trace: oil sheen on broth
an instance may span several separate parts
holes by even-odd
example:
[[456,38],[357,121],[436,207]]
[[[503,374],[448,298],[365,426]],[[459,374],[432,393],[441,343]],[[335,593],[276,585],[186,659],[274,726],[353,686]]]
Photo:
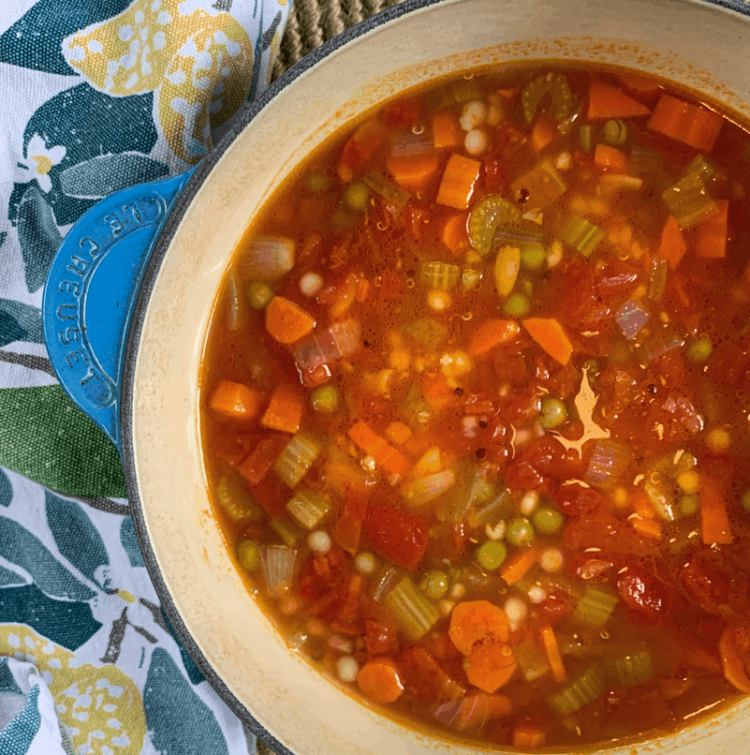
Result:
[[204,450],[216,510],[239,568],[290,645],[366,700],[419,727],[487,744],[539,750],[663,734],[750,691],[750,512],[748,419],[750,415],[750,225],[747,176],[750,142],[744,129],[662,81],[591,69],[565,69],[541,64],[513,71],[466,74],[389,102],[323,146],[273,198],[241,243],[223,285],[209,335],[202,377]]

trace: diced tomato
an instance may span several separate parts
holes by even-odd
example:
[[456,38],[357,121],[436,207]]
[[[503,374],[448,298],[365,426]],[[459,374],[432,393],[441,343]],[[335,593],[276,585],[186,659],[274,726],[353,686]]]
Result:
[[350,495],[347,499],[343,510],[333,526],[332,531],[333,536],[340,546],[346,551],[353,554],[357,551],[360,539],[362,528],[367,512],[367,497],[360,495]]
[[413,570],[417,568],[425,552],[428,541],[428,527],[425,519],[411,514],[388,503],[370,504],[364,526],[364,533],[373,549],[384,558],[406,569]]
[[466,523],[462,522],[443,522],[432,530],[429,542],[429,552],[437,560],[447,559],[453,564],[463,557],[469,543],[469,536]]
[[397,274],[390,270],[384,270],[381,277],[381,283],[376,289],[378,299],[386,300],[395,300],[403,298],[406,292],[406,287],[404,282],[399,278]]
[[436,703],[459,699],[466,694],[466,690],[442,668],[432,655],[422,647],[414,645],[408,648],[399,655],[398,661],[406,690],[420,699]]
[[259,483],[250,488],[254,496],[271,518],[279,518],[286,515],[286,510],[285,501],[289,498],[288,488],[274,475],[268,475],[262,479]]
[[372,655],[394,654],[398,652],[399,646],[398,633],[398,629],[394,621],[388,618],[380,620],[369,619],[365,620],[365,640],[368,653]]
[[613,560],[600,554],[591,554],[585,553],[568,561],[568,572],[576,576],[581,579],[588,580],[597,578],[603,576],[615,567]]
[[389,128],[402,129],[412,126],[423,113],[423,109],[422,102],[416,98],[402,99],[386,104],[381,112],[381,119]]
[[364,168],[378,149],[386,141],[387,131],[385,125],[377,120],[368,120],[361,124],[345,144],[339,159],[338,174],[342,181],[347,183],[352,181]]
[[543,476],[532,466],[530,462],[523,460],[511,462],[506,471],[505,478],[506,485],[512,490],[536,490],[542,487],[545,481]]
[[216,457],[233,467],[237,466],[248,456],[258,443],[262,436],[257,435],[230,433],[225,433],[216,437],[213,443],[213,451]]
[[645,541],[641,538],[624,522],[609,514],[596,511],[594,513],[573,519],[565,526],[562,537],[564,546],[573,551],[580,551],[592,548],[598,548],[609,554],[627,554],[639,556],[652,554],[655,550],[654,543]]
[[573,607],[571,601],[565,593],[559,591],[549,594],[540,606],[540,610],[545,619],[551,624],[555,625],[572,613]]
[[251,485],[256,485],[262,481],[289,442],[289,436],[278,434],[269,436],[257,443],[254,449],[238,468],[240,473],[246,478]]
[[710,550],[701,550],[693,556],[681,572],[680,579],[683,587],[689,599],[708,613],[717,613],[722,606],[727,606],[729,602],[730,585],[731,577],[721,566],[715,563],[717,558]]
[[481,175],[483,184],[486,191],[494,193],[502,191],[507,188],[508,181],[507,168],[503,161],[494,157],[485,157],[482,161],[483,171]]
[[553,502],[556,508],[568,515],[574,517],[578,517],[590,513],[600,506],[604,500],[603,496],[594,489],[586,487],[579,483],[574,483],[561,486],[555,495]]
[[627,607],[649,619],[654,619],[661,615],[665,614],[669,607],[669,598],[666,590],[662,583],[654,576],[641,567],[633,566],[628,566],[626,571],[619,577],[617,585],[621,598]]
[[334,594],[341,603],[346,596],[341,594],[346,588],[350,570],[349,563],[341,548],[334,546],[327,553],[314,555],[307,559],[301,570],[297,586],[297,594],[300,599],[306,602],[319,601],[325,596]]

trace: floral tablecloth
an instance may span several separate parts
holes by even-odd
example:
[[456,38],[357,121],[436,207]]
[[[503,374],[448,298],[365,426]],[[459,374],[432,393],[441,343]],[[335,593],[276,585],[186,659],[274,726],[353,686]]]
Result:
[[232,755],[257,751],[255,740],[214,693],[174,637],[144,567],[129,513],[118,453],[103,433],[72,405],[57,382],[43,346],[40,309],[44,280],[57,247],[70,226],[99,199],[126,186],[184,171],[200,159],[240,107],[266,87],[289,13],[288,0],[1,0],[0,5],[0,755],[151,755]]

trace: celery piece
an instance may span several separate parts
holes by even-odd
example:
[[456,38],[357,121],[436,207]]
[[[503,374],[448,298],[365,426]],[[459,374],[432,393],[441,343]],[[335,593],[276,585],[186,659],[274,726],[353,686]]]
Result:
[[552,708],[561,716],[566,716],[578,711],[601,696],[605,689],[605,684],[602,674],[595,666],[585,671],[571,682],[567,684],[557,693],[551,697],[549,701]]
[[651,654],[646,650],[635,652],[630,652],[609,659],[603,664],[607,680],[610,684],[620,687],[631,687],[644,684],[651,680],[654,674],[654,668]]
[[431,318],[426,317],[411,323],[404,328],[404,332],[411,338],[431,351],[437,349],[446,337],[448,331],[447,326]]
[[502,244],[521,247],[522,251],[529,247],[539,247],[543,245],[544,233],[540,224],[534,221],[523,217],[519,221],[500,224],[495,230],[494,237],[494,245]]
[[448,107],[456,103],[462,103],[482,99],[482,93],[479,88],[477,81],[473,77],[470,79],[458,79],[431,91],[425,95],[425,105],[428,110],[434,110],[439,108]]
[[451,290],[455,287],[459,280],[461,273],[459,266],[437,261],[432,261],[428,262],[423,262],[420,267],[420,281],[424,283],[431,289],[441,291],[447,291]]
[[305,432],[301,432],[294,435],[280,455],[273,468],[279,478],[291,488],[295,487],[304,477],[320,453],[321,447],[317,440]]
[[310,531],[318,526],[331,509],[331,499],[324,493],[310,489],[297,491],[287,504],[287,509],[297,522]]
[[651,262],[651,272],[648,290],[648,297],[653,301],[657,302],[661,300],[665,291],[668,273],[668,264],[664,258],[660,257],[654,257]]
[[662,192],[662,196],[671,213],[675,218],[682,229],[687,229],[693,227],[705,217],[716,210],[716,205],[699,173],[693,172],[686,175],[675,184]]
[[367,209],[369,194],[368,186],[363,181],[357,181],[346,186],[343,195],[343,201],[346,206],[357,212],[362,212]]
[[545,652],[537,643],[532,640],[527,640],[514,647],[514,656],[517,664],[524,678],[527,682],[532,682],[546,675],[550,670]]
[[571,215],[566,221],[562,227],[559,234],[560,238],[581,253],[584,257],[588,257],[592,254],[596,247],[605,235],[601,229],[584,218],[576,215]]
[[726,182],[726,175],[718,165],[705,155],[699,153],[690,161],[681,174],[681,178],[694,174],[698,175],[706,188],[715,192],[721,188]]
[[299,531],[291,524],[279,519],[272,519],[269,524],[286,546],[293,547],[297,542],[299,535]]
[[233,269],[228,276],[227,287],[227,300],[226,323],[228,330],[234,332],[241,329],[245,324],[247,320],[246,304],[240,293],[242,285],[238,275]]
[[464,267],[462,271],[460,288],[462,293],[467,293],[477,287],[481,282],[483,275],[483,271],[470,267]]
[[265,309],[270,303],[274,296],[273,289],[267,284],[263,282],[257,281],[250,284],[247,294],[247,298],[252,308],[259,311]]
[[511,515],[514,510],[513,500],[510,493],[507,488],[504,488],[497,493],[482,501],[477,498],[473,501],[473,504],[468,513],[468,523],[473,527],[477,527],[496,522]]
[[405,500],[410,507],[420,507],[435,500],[441,496],[455,484],[455,473],[451,470],[445,470],[412,481],[406,485],[402,492]]
[[524,207],[530,209],[537,209],[544,208],[556,201],[567,191],[566,185],[556,168],[548,162],[544,162],[526,173],[512,183],[510,187],[513,198],[524,203]]
[[434,604],[416,587],[411,578],[406,576],[392,588],[385,598],[385,604],[392,614],[400,628],[409,640],[416,641],[422,638],[437,622],[440,618],[440,613]]
[[551,106],[551,112],[556,121],[561,121],[569,116],[573,106],[572,95],[566,76],[558,72],[548,72],[534,77],[523,89],[521,93],[521,100],[525,121],[530,124],[534,121],[539,105],[545,97],[549,95]]
[[[657,474],[648,477],[643,487],[657,514],[663,519],[667,521],[676,521],[675,501],[675,497],[672,485],[668,483]],[[656,481],[651,478],[656,476]]]
[[618,601],[617,596],[606,586],[597,584],[587,586],[583,595],[575,607],[575,616],[582,622],[598,627],[603,626],[610,618]]
[[663,166],[663,155],[661,151],[647,146],[634,145],[631,150],[629,160],[630,169],[637,175],[640,176],[645,174],[662,172]]
[[605,122],[601,134],[602,141],[606,144],[613,146],[621,146],[625,144],[628,138],[628,128],[624,121],[617,119],[612,119]]
[[580,147],[583,152],[588,154],[592,152],[594,136],[593,131],[593,126],[589,124],[585,124],[580,127],[579,132],[579,141]]
[[468,223],[468,230],[470,241],[479,255],[486,255],[492,249],[493,241],[498,226],[519,221],[521,217],[521,212],[507,200],[497,195],[487,195],[472,209]]
[[229,475],[223,475],[220,479],[216,489],[216,496],[221,507],[233,522],[250,521],[259,521],[263,516],[263,511],[251,493],[241,481]]
[[406,205],[410,198],[410,194],[393,183],[380,173],[376,172],[371,172],[363,177],[364,183],[373,191],[381,196],[388,202],[400,210]]

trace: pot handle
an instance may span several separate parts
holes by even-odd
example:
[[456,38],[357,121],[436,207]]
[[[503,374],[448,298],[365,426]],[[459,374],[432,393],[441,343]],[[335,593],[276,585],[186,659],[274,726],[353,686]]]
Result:
[[170,178],[121,190],[104,199],[88,210],[68,232],[52,263],[45,286],[42,308],[44,337],[50,361],[61,384],[74,403],[98,424],[120,451],[120,391],[124,357],[132,314],[145,270],[160,233],[171,210],[196,168]]

